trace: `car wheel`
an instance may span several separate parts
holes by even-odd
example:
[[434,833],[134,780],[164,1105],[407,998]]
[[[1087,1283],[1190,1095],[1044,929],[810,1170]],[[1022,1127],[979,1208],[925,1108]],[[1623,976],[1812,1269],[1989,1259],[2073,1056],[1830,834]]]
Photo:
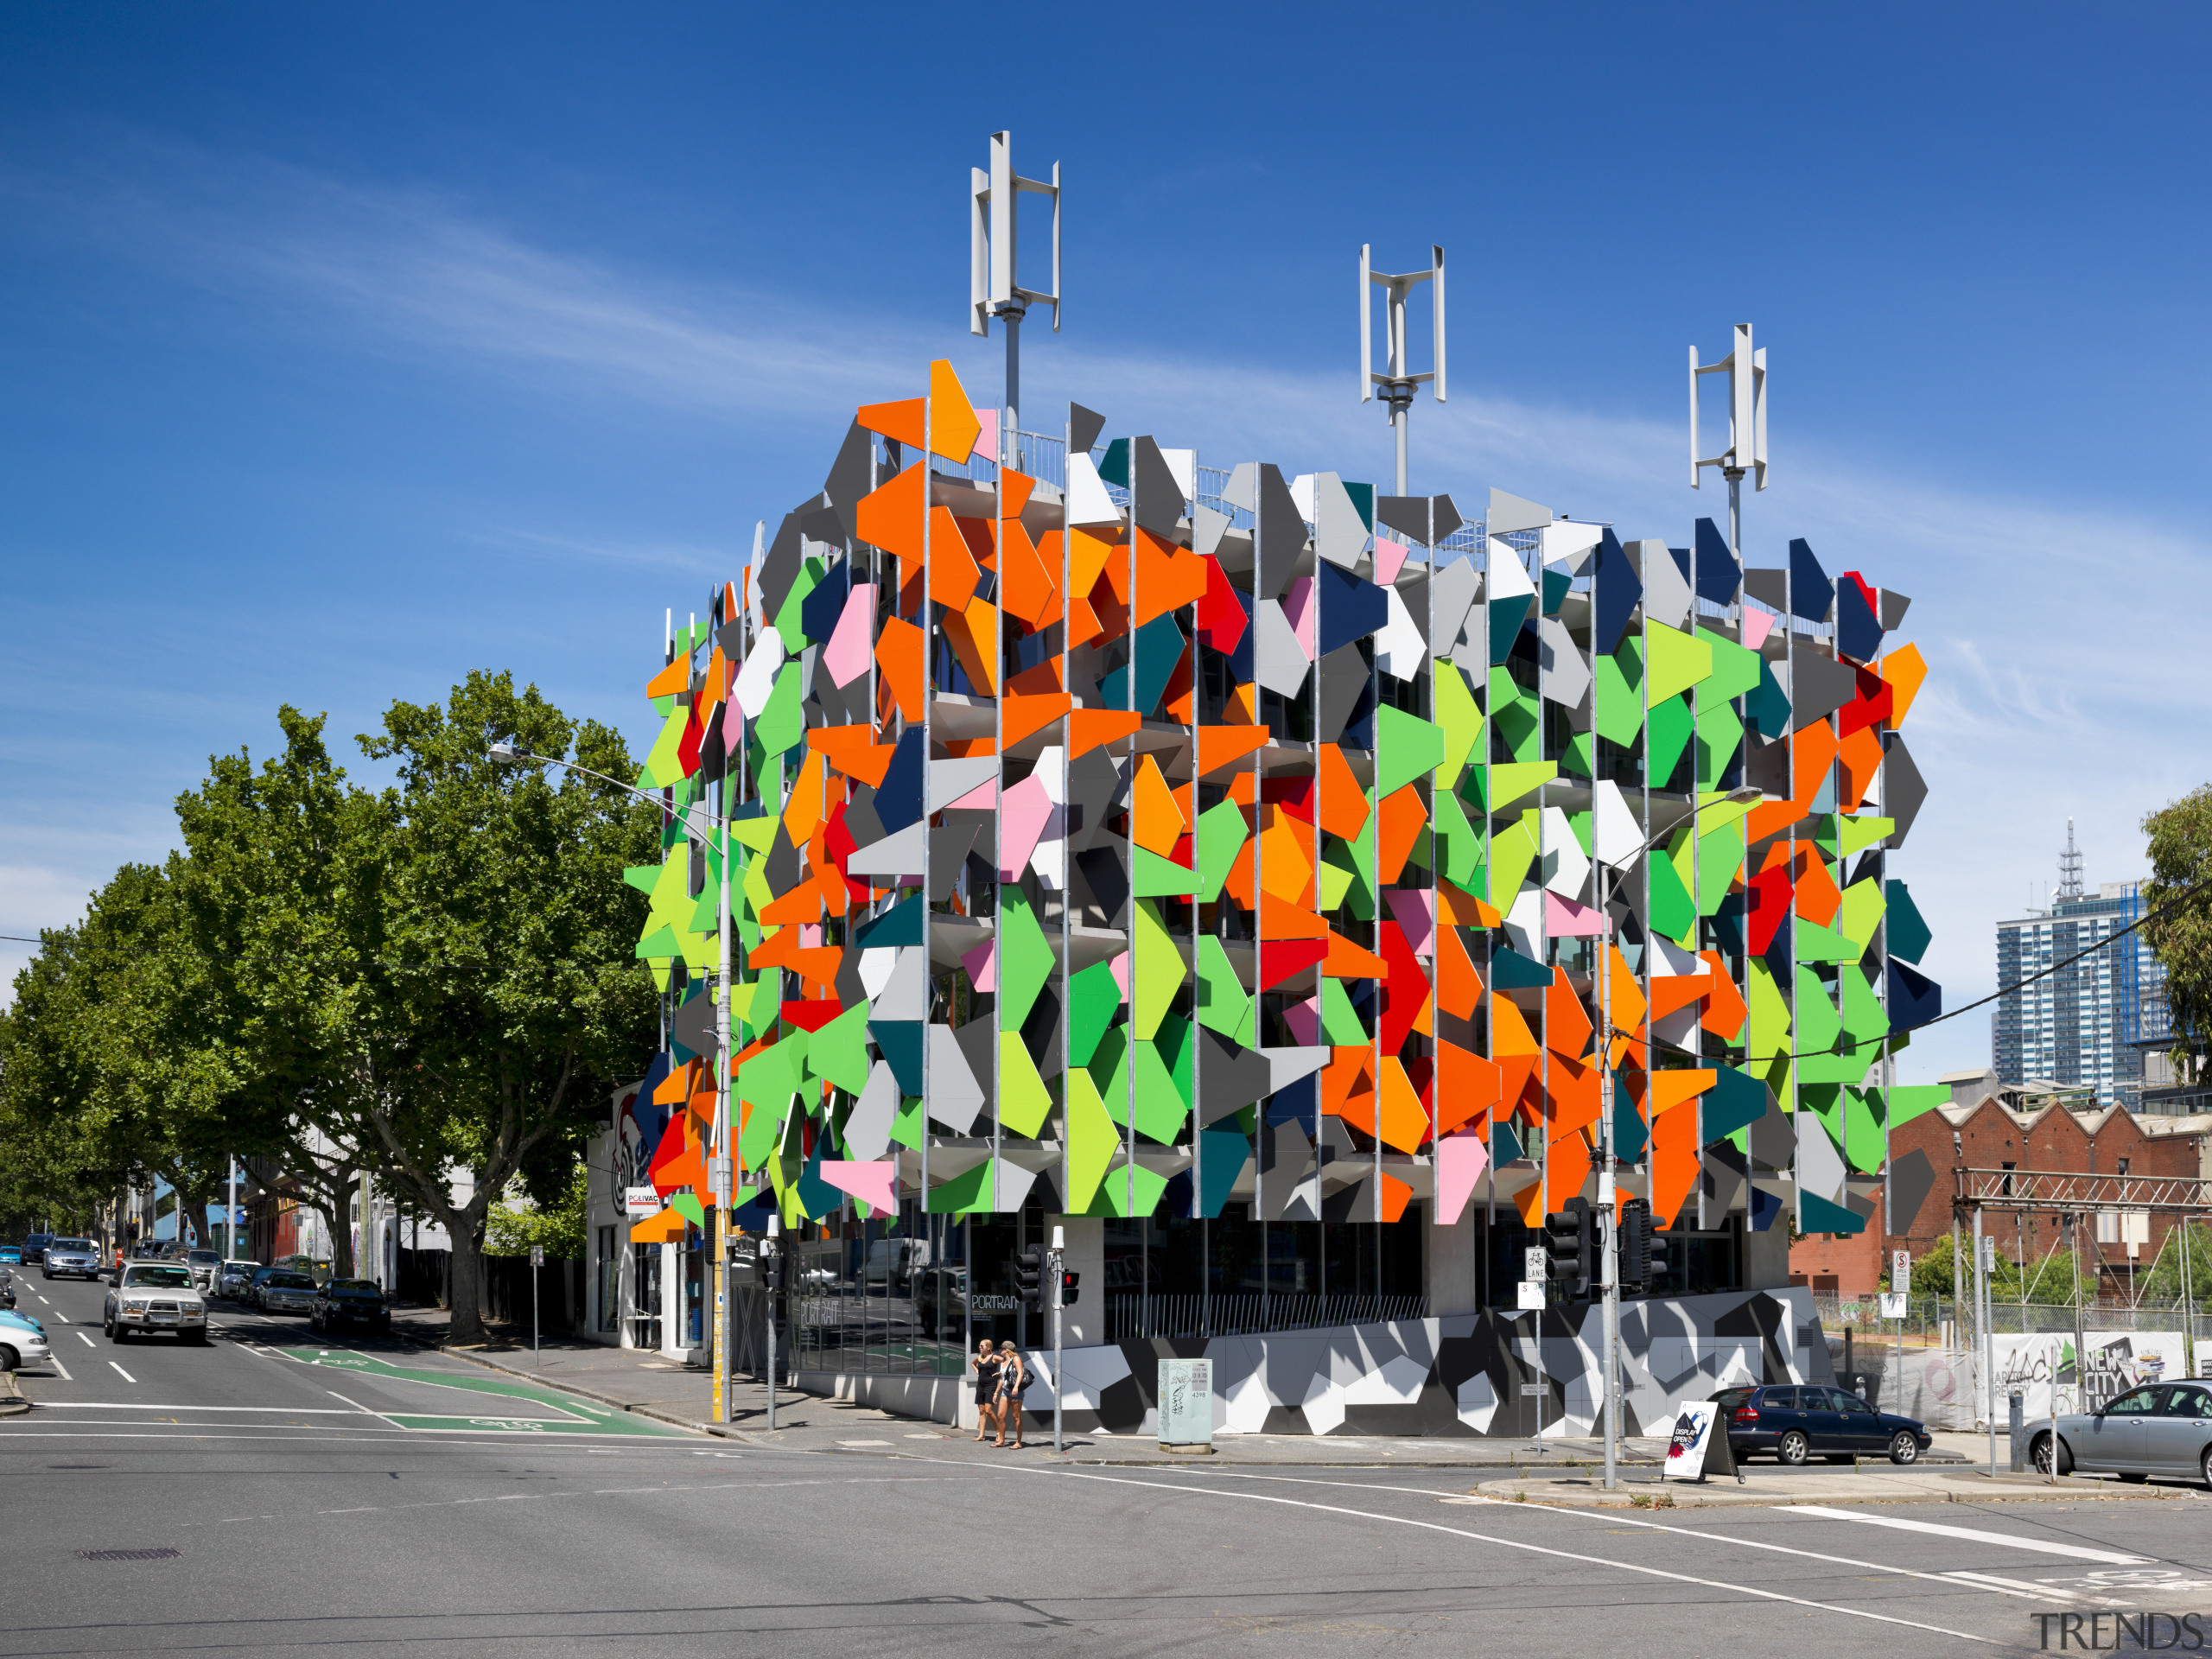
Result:
[[2208,1447],[2200,1458],[2200,1471],[2208,1487],[2212,1487],[2212,1447]]
[[1789,1430],[1781,1436],[1777,1447],[1777,1454],[1779,1461],[1787,1465],[1800,1466],[1807,1462],[1809,1451],[1809,1440],[1802,1431]]
[[2146,1472],[2138,1471],[2119,1471],[2118,1477],[2121,1481],[2133,1484],[2139,1484],[2147,1482],[2149,1477]]
[[[2048,1433],[2037,1436],[2031,1444],[2031,1455],[2033,1465],[2039,1473],[2049,1474],[2052,1472],[2052,1437]],[[2073,1471],[2074,1461],[2070,1450],[2061,1440],[2056,1450],[2057,1473],[2062,1476],[2069,1475]]]
[[20,1363],[18,1355],[14,1348],[0,1344],[0,1372],[14,1371]]
[[103,1333],[111,1342],[115,1338],[116,1325],[113,1317],[110,1315],[104,1317]]
[[209,1342],[209,1333],[203,1328],[188,1333],[188,1339],[192,1345],[207,1346]]
[[1914,1436],[1908,1431],[1899,1431],[1893,1436],[1889,1447],[1890,1460],[1895,1465],[1908,1465],[1916,1463],[1919,1455],[1919,1447]]

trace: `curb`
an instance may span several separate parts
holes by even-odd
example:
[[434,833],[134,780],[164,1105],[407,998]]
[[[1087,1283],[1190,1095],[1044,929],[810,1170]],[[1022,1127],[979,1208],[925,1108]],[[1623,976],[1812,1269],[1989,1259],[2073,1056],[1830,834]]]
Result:
[[33,1409],[34,1402],[22,1395],[16,1374],[13,1370],[0,1372],[0,1417],[12,1417],[29,1414]]
[[2199,1496],[2185,1490],[2151,1487],[2115,1488],[2104,1482],[2081,1487],[2011,1487],[1974,1491],[1944,1490],[1851,1494],[1796,1491],[1762,1495],[1753,1491],[1697,1491],[1681,1483],[1664,1489],[1673,1498],[1672,1504],[1635,1505],[1633,1497],[1656,1497],[1658,1492],[1604,1494],[1529,1493],[1502,1481],[1485,1483],[1470,1496],[1504,1503],[1564,1510],[1694,1509],[1729,1507],[1786,1508],[1809,1505],[1846,1507],[1934,1503],[2031,1503],[2059,1500],[2071,1502],[2188,1501]]

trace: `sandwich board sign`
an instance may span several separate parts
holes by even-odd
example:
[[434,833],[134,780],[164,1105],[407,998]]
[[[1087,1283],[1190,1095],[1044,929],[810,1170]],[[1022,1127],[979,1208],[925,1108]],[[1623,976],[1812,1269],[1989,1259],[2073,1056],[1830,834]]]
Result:
[[1211,1376],[1211,1360],[1205,1358],[1162,1358],[1158,1363],[1158,1441],[1167,1446],[1211,1445],[1213,1438],[1213,1395]]

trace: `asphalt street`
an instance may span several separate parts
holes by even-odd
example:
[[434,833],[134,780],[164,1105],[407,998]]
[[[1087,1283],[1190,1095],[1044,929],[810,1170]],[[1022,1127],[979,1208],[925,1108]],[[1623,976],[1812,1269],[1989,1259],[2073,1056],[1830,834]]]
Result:
[[952,1459],[932,1434],[839,1453],[771,1451],[697,1436],[389,1343],[317,1338],[300,1319],[266,1319],[216,1303],[216,1341],[205,1350],[155,1338],[112,1345],[99,1332],[101,1287],[31,1277],[21,1306],[47,1324],[60,1364],[22,1376],[38,1411],[0,1421],[7,1578],[0,1654],[461,1653],[830,1656],[1028,1650],[1042,1638],[1071,1653],[1342,1654],[1346,1643],[1388,1640],[1405,1652],[1567,1654],[1618,1644],[1673,1656],[1796,1650],[1906,1655],[2037,1649],[2039,1615],[2197,1611],[2212,1641],[2212,1543],[2205,1501],[1611,1512],[1554,1510],[1471,1497],[1480,1471],[1114,1469]]

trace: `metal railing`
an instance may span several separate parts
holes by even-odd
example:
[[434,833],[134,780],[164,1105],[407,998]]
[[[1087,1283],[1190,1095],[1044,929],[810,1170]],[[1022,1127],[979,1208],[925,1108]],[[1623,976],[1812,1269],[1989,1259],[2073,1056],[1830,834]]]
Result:
[[1249,1294],[1206,1295],[1127,1294],[1105,1297],[1105,1341],[1111,1342],[1161,1338],[1198,1338],[1293,1331],[1348,1325],[1427,1319],[1428,1300],[1422,1295],[1380,1296],[1372,1294],[1290,1295]]

